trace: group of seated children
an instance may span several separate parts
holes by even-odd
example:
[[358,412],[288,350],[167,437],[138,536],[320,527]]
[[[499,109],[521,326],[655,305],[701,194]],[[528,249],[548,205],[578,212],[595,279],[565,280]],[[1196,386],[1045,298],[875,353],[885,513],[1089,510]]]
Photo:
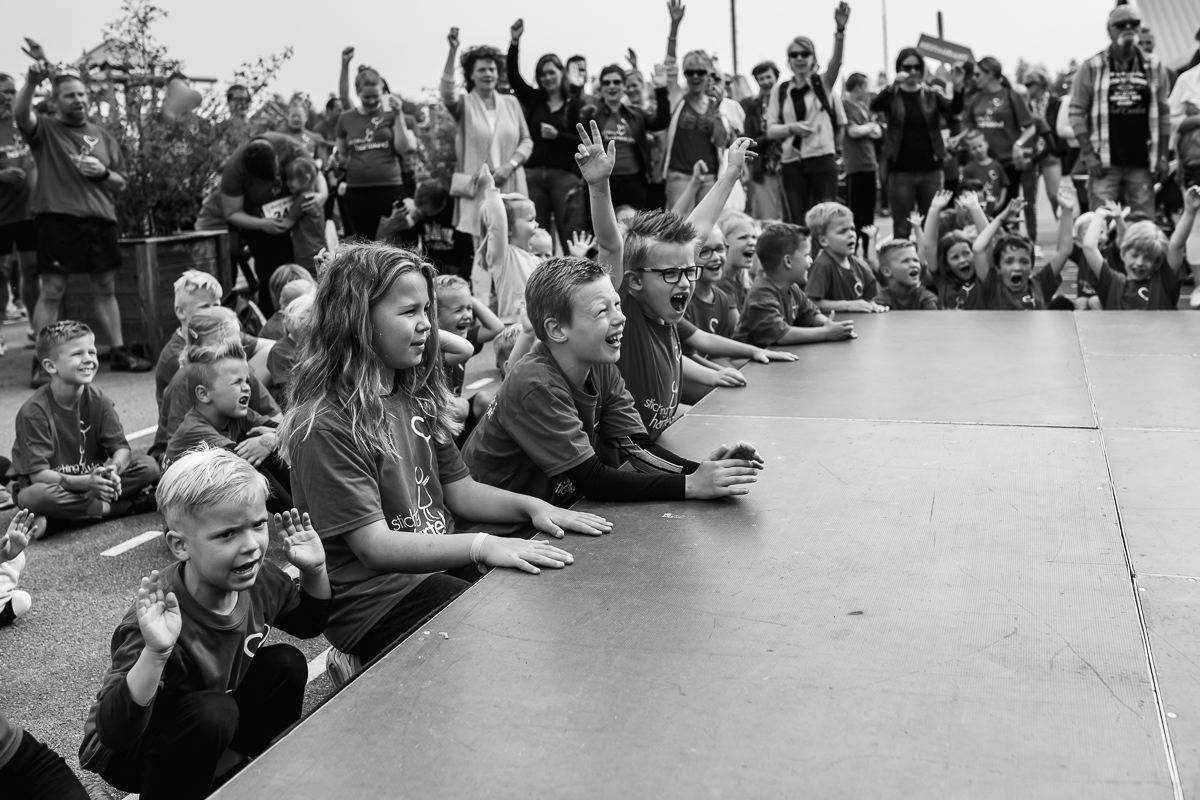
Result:
[[[796,356],[763,348],[855,338],[854,326],[836,313],[948,307],[987,309],[1049,307],[1069,257],[1084,263],[1104,308],[1171,308],[1178,299],[1183,243],[1200,207],[1200,187],[1187,191],[1185,212],[1170,242],[1151,223],[1135,222],[1105,243],[1112,211],[1101,208],[1078,234],[1070,189],[1060,195],[1059,249],[1035,272],[1032,244],[1004,229],[1022,209],[1018,199],[989,221],[973,188],[948,213],[949,193],[939,194],[917,241],[890,240],[861,260],[851,212],[837,203],[819,203],[801,226],[770,222],[759,233],[753,219],[721,211],[748,158],[746,138],[729,147],[727,168],[687,218],[661,211],[636,214],[619,228],[608,185],[615,156],[593,121],[590,133],[581,127],[577,162],[589,189],[597,258],[551,257],[537,264],[523,257],[536,228],[528,208],[487,188],[490,265],[503,309],[497,316],[456,276],[441,276],[418,254],[384,244],[347,244],[328,263],[319,285],[289,269],[278,282],[280,343],[244,336],[213,279],[189,272],[175,287],[179,329],[159,366],[162,477],[156,498],[175,563],[146,577],[112,639],[112,663],[87,720],[79,761],[117,787],[152,799],[203,797],[300,717],[307,670],[303,656],[291,645],[263,643],[271,627],[332,642],[327,669],[339,688],[460,594],[490,566],[535,572],[573,563],[571,554],[527,532],[606,534],[613,524],[598,515],[567,509],[580,497],[621,502],[720,498],[748,494],[765,462],[749,443],[720,444],[696,463],[657,442],[684,404],[714,387],[746,384],[729,360],[794,361]],[[161,466],[151,456],[132,457],[111,401],[92,384],[97,362],[94,337],[80,322],[59,322],[40,333],[36,349],[52,380],[21,408],[13,468],[22,509],[0,549],[0,597],[12,618],[30,603],[15,587],[24,538],[42,536],[48,525],[107,518],[147,504]],[[463,364],[488,341],[504,335],[506,316],[518,321],[509,372],[492,398],[462,400]],[[284,365],[261,370],[264,379],[288,388],[282,413],[250,355],[273,351],[288,342]],[[300,571],[297,583],[266,559],[270,510],[287,559]],[[0,746],[22,735],[0,716]]]

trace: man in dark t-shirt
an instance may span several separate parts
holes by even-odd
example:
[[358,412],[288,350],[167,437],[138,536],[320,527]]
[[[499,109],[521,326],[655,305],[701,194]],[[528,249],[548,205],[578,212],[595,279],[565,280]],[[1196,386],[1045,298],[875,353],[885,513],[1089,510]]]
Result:
[[[88,92],[81,80],[65,73],[54,78],[52,87],[58,109],[53,117],[39,115],[32,110],[35,89],[48,75],[44,62],[37,61],[30,68],[27,80],[15,99],[15,123],[31,148],[39,177],[33,194],[32,209],[38,228],[38,267],[42,294],[32,316],[35,332],[56,321],[69,274],[82,273],[88,276],[98,323],[111,345],[111,365],[114,370],[149,372],[154,364],[134,354],[124,345],[115,286],[116,272],[123,262],[117,240],[116,196],[126,185],[124,158],[120,147],[107,129],[87,119]],[[49,381],[35,359],[31,381],[36,387]]]

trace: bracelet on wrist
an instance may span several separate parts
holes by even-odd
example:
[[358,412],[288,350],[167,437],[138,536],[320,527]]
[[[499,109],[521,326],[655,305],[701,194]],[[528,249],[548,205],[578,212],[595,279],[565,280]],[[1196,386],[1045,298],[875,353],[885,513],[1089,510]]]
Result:
[[481,550],[483,545],[489,534],[481,532],[476,535],[472,542],[470,550],[471,561],[476,564],[480,563]]

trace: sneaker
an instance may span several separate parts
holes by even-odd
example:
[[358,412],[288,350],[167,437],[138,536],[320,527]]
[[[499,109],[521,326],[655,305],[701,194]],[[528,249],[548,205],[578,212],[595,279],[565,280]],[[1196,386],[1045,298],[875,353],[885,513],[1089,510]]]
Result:
[[35,356],[32,361],[30,384],[32,389],[37,389],[49,383],[50,381],[50,375],[43,367],[39,359]]
[[151,362],[134,354],[128,346],[113,348],[110,352],[111,369],[115,371],[146,372],[150,371],[155,367]]
[[26,317],[24,309],[12,302],[10,302],[6,310],[6,319],[9,321],[14,321],[22,319]]
[[5,510],[14,506],[14,501],[9,489],[5,486],[0,486],[0,510]]
[[341,651],[331,647],[327,655],[326,671],[335,690],[339,690],[352,680],[362,669],[362,660],[358,657]]
[[15,620],[29,611],[32,603],[30,595],[26,592],[21,590],[14,590],[9,600],[0,611],[0,627],[5,627],[12,624]]

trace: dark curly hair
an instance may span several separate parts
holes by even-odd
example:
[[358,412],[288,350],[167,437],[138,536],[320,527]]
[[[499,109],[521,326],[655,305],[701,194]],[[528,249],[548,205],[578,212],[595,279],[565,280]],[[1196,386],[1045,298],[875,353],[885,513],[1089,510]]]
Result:
[[482,45],[468,50],[461,56],[460,62],[464,75],[466,92],[471,92],[474,88],[472,73],[476,62],[480,60],[492,60],[496,65],[499,82],[503,82],[506,75],[506,59],[499,49],[488,45]]

